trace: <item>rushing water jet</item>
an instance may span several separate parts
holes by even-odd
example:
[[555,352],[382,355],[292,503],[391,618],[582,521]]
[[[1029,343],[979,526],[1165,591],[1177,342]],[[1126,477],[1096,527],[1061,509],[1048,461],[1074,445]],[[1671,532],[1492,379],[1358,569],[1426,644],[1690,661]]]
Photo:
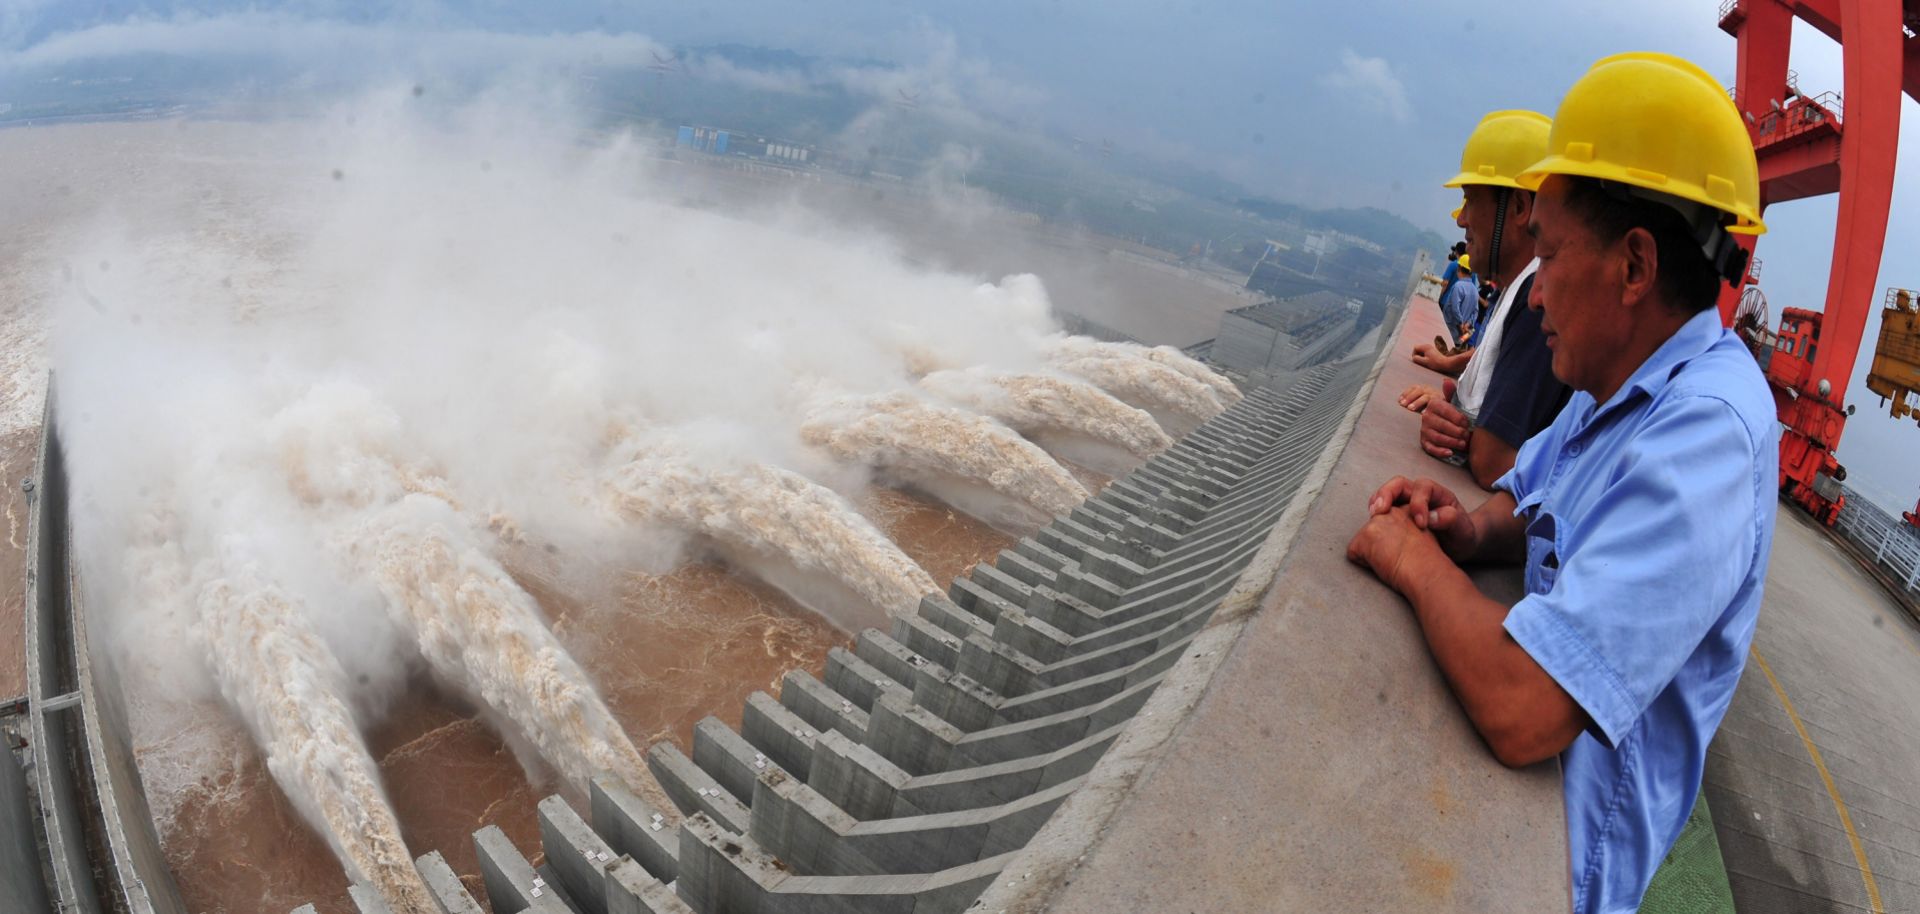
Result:
[[436,674],[506,722],[573,786],[584,791],[593,775],[611,774],[662,809],[673,809],[642,758],[584,673],[545,624],[538,605],[491,554],[476,522],[459,512],[444,480],[394,456],[398,451],[398,417],[361,387],[336,384],[316,386],[271,422],[292,491],[314,509],[332,517],[334,551],[381,590],[390,616],[411,637]]
[[263,753],[265,765],[279,787],[320,829],[351,876],[370,885],[396,914],[434,914],[438,908],[413,863],[395,815],[381,787],[379,773],[346,703],[346,677],[338,660],[310,627],[302,608],[278,588],[261,582],[251,568],[231,561],[199,591],[203,625],[213,671],[224,697],[245,719]]
[[1134,343],[1103,341],[1088,337],[1069,335],[1056,340],[1050,348],[1050,355],[1055,358],[1073,359],[1082,358],[1129,358],[1146,360],[1172,369],[1187,377],[1205,384],[1220,400],[1223,405],[1233,405],[1244,397],[1231,380],[1175,347],[1166,345],[1150,346]]
[[1089,492],[1046,452],[1001,423],[980,414],[931,402],[907,391],[875,395],[823,397],[810,405],[800,430],[802,439],[845,460],[913,473],[943,474],[979,484],[1040,511],[1049,517],[1067,513],[1087,498]]
[[188,568],[178,519],[170,510],[160,508],[135,514],[135,534],[122,561],[141,601],[156,610],[185,609],[191,619],[186,631],[203,657],[223,700],[247,726],[276,785],[326,841],[350,877],[366,882],[397,912],[432,914],[437,910],[405,844],[397,818],[382,788],[378,769],[357,726],[348,701],[348,677],[337,657],[315,630],[303,604],[270,581],[254,559],[251,539],[233,533],[222,537],[213,555]]
[[913,614],[923,596],[940,592],[935,580],[838,494],[791,471],[763,464],[706,465],[666,441],[631,439],[616,450],[621,455],[605,479],[618,508],[638,520],[663,523],[771,558],[789,562],[801,571],[827,574],[873,605],[893,615]]
[[1079,435],[1120,449],[1142,461],[1169,447],[1173,441],[1151,416],[1087,382],[1063,375],[1040,373],[1004,373],[983,367],[932,372],[921,379],[920,386],[942,398],[997,419],[1025,435],[1049,432],[1064,432]]
[[595,774],[612,774],[661,809],[674,808],[645,766],[644,758],[614,718],[584,672],[544,624],[538,605],[485,550],[469,522],[444,501],[425,494],[410,494],[344,531],[339,547],[375,580],[397,620],[416,637],[420,651],[438,676],[478,699],[486,708],[510,722],[573,786],[582,790]]
[[[1182,425],[1169,419],[1183,420],[1186,424],[1197,424],[1224,411],[1225,407],[1208,386],[1168,367],[1147,360],[1122,357],[1118,358],[1082,357],[1058,359],[1051,364],[1059,370],[1082,378],[1124,402],[1153,414],[1164,425]],[[1181,433],[1187,428],[1175,428]]]

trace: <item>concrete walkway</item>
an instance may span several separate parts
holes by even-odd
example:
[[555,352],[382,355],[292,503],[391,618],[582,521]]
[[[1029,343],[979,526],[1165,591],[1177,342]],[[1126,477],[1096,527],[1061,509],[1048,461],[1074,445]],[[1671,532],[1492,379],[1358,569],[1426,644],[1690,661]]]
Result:
[[1738,908],[1744,914],[1920,911],[1920,627],[1826,535],[1795,509],[1781,504],[1765,599],[1752,657],[1725,722],[1710,749],[1705,785]]
[[[1309,911],[1540,912],[1566,909],[1568,885],[1563,811],[1556,763],[1516,773],[1495,762],[1447,690],[1402,599],[1344,560],[1345,544],[1364,519],[1367,495],[1395,474],[1435,476],[1468,493],[1473,485],[1461,472],[1425,456],[1416,445],[1417,416],[1398,407],[1396,396],[1410,383],[1436,379],[1405,359],[1412,342],[1440,332],[1433,303],[1416,298],[1384,361],[1364,412],[1271,589],[1180,730],[1107,824],[1105,832],[1048,907],[1052,912],[1177,911]],[[1481,575],[1481,586],[1504,597],[1518,598],[1517,570]]]

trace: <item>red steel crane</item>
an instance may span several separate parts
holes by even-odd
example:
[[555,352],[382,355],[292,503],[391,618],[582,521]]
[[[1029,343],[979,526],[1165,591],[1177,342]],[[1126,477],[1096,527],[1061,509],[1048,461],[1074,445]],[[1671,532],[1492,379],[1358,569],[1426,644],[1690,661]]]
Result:
[[[1828,526],[1836,520],[1845,500],[1839,484],[1847,474],[1834,455],[1851,409],[1844,401],[1869,314],[1874,305],[1892,195],[1903,91],[1920,99],[1920,0],[1722,0],[1719,26],[1738,40],[1737,78],[1732,98],[1749,124],[1759,163],[1762,206],[1837,192],[1839,199],[1830,278],[1823,311],[1786,308],[1766,368],[1783,424],[1779,482],[1782,492]],[[1804,96],[1788,66],[1794,20],[1804,21],[1842,45],[1845,111],[1838,95]],[[1732,326],[1744,290],[1729,289],[1720,302],[1723,320]],[[1753,236],[1740,236],[1751,252]]]

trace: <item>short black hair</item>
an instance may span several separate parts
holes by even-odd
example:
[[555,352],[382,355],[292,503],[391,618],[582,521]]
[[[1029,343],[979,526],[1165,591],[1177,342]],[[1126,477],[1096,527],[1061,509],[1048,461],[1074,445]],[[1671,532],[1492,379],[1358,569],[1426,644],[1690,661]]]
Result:
[[1635,228],[1647,229],[1655,241],[1658,260],[1657,284],[1682,313],[1694,314],[1716,305],[1722,280],[1696,239],[1687,219],[1676,209],[1653,200],[1614,192],[1600,180],[1581,177],[1568,177],[1567,208],[1583,219],[1603,244],[1616,241]]
[[1457,251],[1452,251],[1450,250],[1447,255],[1447,259],[1451,262],[1457,262],[1460,255]]
[[1467,244],[1463,239],[1455,243],[1452,248],[1452,252],[1456,256],[1465,254],[1467,250]]

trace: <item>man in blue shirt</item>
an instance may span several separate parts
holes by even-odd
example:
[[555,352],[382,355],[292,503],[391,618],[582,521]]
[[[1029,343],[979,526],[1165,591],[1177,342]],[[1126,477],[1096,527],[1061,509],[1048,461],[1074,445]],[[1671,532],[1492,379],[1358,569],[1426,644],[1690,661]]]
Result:
[[1448,258],[1448,264],[1440,278],[1443,292],[1450,287],[1460,268],[1459,261],[1467,252],[1466,241],[1457,242],[1449,251]]
[[1466,344],[1478,319],[1480,302],[1478,284],[1470,267],[1470,259],[1463,255],[1457,263],[1458,270],[1453,281],[1444,294],[1440,303],[1447,325],[1456,347]]
[[[1707,747],[1734,694],[1753,637],[1772,536],[1777,484],[1777,424],[1768,386],[1738,337],[1720,325],[1715,305],[1719,281],[1738,282],[1746,261],[1729,232],[1759,233],[1757,168],[1744,125],[1715,79],[1687,62],[1661,54],[1627,54],[1601,60],[1569,93],[1554,119],[1548,156],[1520,176],[1537,194],[1530,230],[1540,263],[1528,305],[1540,310],[1555,374],[1577,391],[1552,425],[1526,443],[1494,495],[1470,513],[1454,494],[1431,480],[1394,479],[1376,492],[1347,554],[1409,599],[1438,666],[1478,731],[1502,763],[1519,767],[1558,756],[1562,767],[1575,914],[1632,914],[1697,798]],[[1510,609],[1481,595],[1460,564],[1524,560],[1527,595]]]

